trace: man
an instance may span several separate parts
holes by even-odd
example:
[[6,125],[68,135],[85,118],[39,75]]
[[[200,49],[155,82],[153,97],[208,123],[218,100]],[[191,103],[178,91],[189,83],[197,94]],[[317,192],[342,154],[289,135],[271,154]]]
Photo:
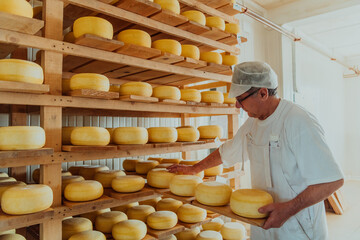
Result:
[[277,85],[277,76],[268,64],[260,62],[246,62],[235,66],[229,97],[236,97],[236,107],[241,108],[248,113],[249,118],[241,127],[233,139],[229,140],[203,160],[193,166],[174,165],[169,167],[169,171],[185,174],[195,174],[205,169],[223,164],[228,168],[238,162],[250,161],[252,188],[265,190],[273,196],[274,203],[263,207],[257,210],[261,213],[268,213],[269,217],[262,228],[251,226],[251,240],[299,240],[306,239],[323,240],[327,239],[327,229],[324,205],[322,201],[343,185],[343,175],[324,139],[323,130],[313,115],[297,105],[276,96]]

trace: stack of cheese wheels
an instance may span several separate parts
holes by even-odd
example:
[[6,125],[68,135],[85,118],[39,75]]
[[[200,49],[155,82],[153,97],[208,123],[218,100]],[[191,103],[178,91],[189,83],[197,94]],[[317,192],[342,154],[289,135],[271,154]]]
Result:
[[74,22],[73,26],[74,38],[78,38],[86,34],[90,34],[109,39],[113,39],[113,28],[112,24],[108,21],[102,18],[91,16],[86,16],[88,17],[83,17],[79,18]]
[[151,228],[157,230],[164,230],[172,228],[177,224],[178,220],[177,216],[174,212],[170,211],[156,211],[158,212],[151,213],[147,218],[147,225]]
[[28,61],[24,60],[12,59],[0,59],[0,79],[3,81],[7,81],[20,82],[38,84],[42,84],[44,80],[43,70],[41,66],[33,62]]
[[158,162],[158,163],[162,163],[163,158],[155,157],[150,157],[146,160],[154,160]]
[[72,201],[78,202],[89,201],[94,200],[100,198],[103,194],[103,189],[102,184],[98,182],[93,180],[84,180],[84,181],[69,183],[65,188],[64,192],[64,196],[67,200]]
[[202,25],[205,25],[206,23],[206,19],[205,15],[201,12],[196,10],[188,10],[190,11],[185,11],[180,14],[186,17],[191,21],[196,22]]
[[135,172],[136,163],[144,160],[142,159],[126,159],[124,160],[122,165],[124,170],[128,172]]
[[185,101],[200,102],[201,100],[201,94],[199,90],[195,89],[182,89],[180,90],[181,94],[181,100]]
[[160,163],[154,160],[147,160],[145,161],[141,161],[136,163],[135,170],[137,174],[146,174],[152,169],[156,167],[156,166]]
[[70,88],[71,90],[84,89],[90,89],[100,91],[104,91],[108,92],[110,87],[109,79],[105,76],[100,74],[92,73],[80,73],[72,76],[70,80]]
[[148,215],[152,214],[151,213],[155,212],[155,208],[153,206],[147,205],[137,205],[139,206],[135,206],[128,209],[126,213],[129,219],[134,219],[146,222]]
[[138,206],[140,204],[137,202],[134,202],[130,203],[116,207],[110,209],[113,211],[120,211],[126,213],[128,209],[134,206]]
[[0,240],[25,240],[27,239],[22,236],[23,235],[17,234],[2,234],[4,235],[0,235]]
[[154,88],[153,87],[153,92],[152,96],[158,98],[162,100],[165,99],[180,100],[181,94],[179,88],[170,86],[159,86]]
[[220,165],[206,169],[204,171],[205,176],[208,177],[217,176],[222,174],[223,172],[223,164],[220,164]]
[[262,214],[258,212],[258,209],[266,205],[273,203],[273,199],[271,195],[263,190],[253,189],[240,189],[233,192],[231,196],[230,203],[230,207],[233,212],[238,215],[243,217],[254,218],[263,218],[267,216],[267,214]]
[[182,47],[180,43],[180,42],[177,41],[172,39],[160,39],[153,42],[152,45],[153,48],[161,50],[163,52],[172,54],[180,56],[182,52]]
[[211,27],[217,28],[221,30],[225,31],[225,22],[222,18],[215,16],[209,16],[211,17],[206,17],[206,26]]
[[223,183],[212,181],[210,182],[205,182],[198,184],[195,190],[195,197],[197,201],[205,205],[212,206],[221,206],[225,205],[229,203],[232,191],[232,189],[227,185]]
[[72,166],[68,168],[68,171],[72,173],[72,175],[78,175],[80,174],[80,170],[85,167],[87,167],[90,165],[74,165],[76,166]]
[[115,143],[113,141],[113,134],[116,128],[107,128],[105,129],[109,132],[110,136],[110,144],[111,144]]
[[232,23],[226,23],[225,26],[225,32],[233,34],[237,34],[240,33],[240,26],[238,24]]
[[207,231],[203,231],[199,233],[196,239],[197,240],[223,240],[222,236],[219,232],[208,230]]
[[152,127],[147,129],[149,137],[149,142],[156,143],[169,143],[176,142],[177,138],[177,132],[175,128],[171,127]]
[[236,98],[231,98],[227,97],[229,96],[229,93],[225,93],[223,94],[224,96],[224,103],[229,104],[235,104],[236,102]]
[[53,194],[52,190],[49,186],[40,184],[35,184],[33,185],[21,185],[12,187],[6,190],[3,194],[1,198],[1,207],[3,211],[7,214],[14,215],[18,215],[34,213],[42,211],[49,208],[53,202]]
[[178,1],[176,0],[154,0],[154,3],[156,3],[160,5],[162,9],[165,9],[177,14],[180,14],[180,5]]
[[141,30],[135,29],[128,29],[120,32],[117,37],[118,40],[123,42],[126,44],[132,44],[136,45],[150,48],[151,46],[151,36],[146,32]]
[[201,52],[200,55],[200,60],[201,60],[211,63],[222,64],[222,57],[220,53],[216,52]]
[[202,183],[202,182],[201,178],[195,175],[175,175],[171,180],[169,186],[171,192],[176,195],[188,197],[189,196],[195,196],[195,188],[196,188],[198,184]]
[[94,226],[96,218],[96,217],[101,214],[106,212],[110,212],[111,211],[110,208],[105,208],[107,209],[103,209],[92,212],[81,214],[80,213],[80,217],[86,218],[90,220],[93,224]]
[[148,141],[148,132],[145,128],[141,127],[120,127],[115,129],[112,136],[113,142],[116,144],[146,144]]
[[72,235],[86,231],[92,230],[93,228],[92,222],[88,219],[81,217],[76,217],[74,218],[70,218],[62,221],[62,239],[65,240],[69,239]]
[[181,56],[186,57],[193,58],[191,59],[199,60],[200,58],[200,51],[198,47],[194,45],[190,45],[184,44],[186,45],[181,45]]
[[109,211],[111,212],[107,212],[100,214],[96,217],[95,224],[95,229],[103,233],[111,233],[112,227],[117,223],[128,219],[127,215],[125,213],[118,211]]
[[112,180],[120,176],[125,176],[125,174],[123,171],[119,170],[101,170],[103,171],[99,171],[95,174],[94,179],[102,184],[104,188],[111,188]]
[[16,179],[12,177],[0,177],[0,183],[9,182],[16,182]]
[[37,149],[42,148],[45,144],[45,131],[41,127],[31,126],[11,126],[7,127],[0,127],[0,150],[20,150]]
[[134,95],[147,97],[151,97],[153,91],[152,87],[149,83],[143,82],[129,82],[125,83],[120,86],[120,90],[119,92],[121,96],[128,95]]
[[81,176],[75,175],[71,175],[73,176],[62,176],[62,183],[61,185],[62,189],[62,193],[64,193],[65,188],[69,183],[76,182],[84,181],[85,179]]
[[147,227],[145,223],[141,221],[137,220],[125,220],[114,225],[112,231],[112,236],[113,236],[115,240],[120,240],[124,239],[129,240],[139,240],[143,239],[146,235],[147,231]]
[[100,171],[110,170],[109,169],[107,166],[96,165],[92,165],[90,166],[86,166],[82,167],[79,171],[79,175],[83,177],[84,177],[85,180],[93,180],[96,173]]
[[114,190],[117,192],[124,193],[128,193],[140,191],[145,185],[145,179],[140,176],[133,175],[130,175],[126,176],[120,176],[113,179],[111,185],[113,190]]
[[207,103],[223,103],[224,101],[224,97],[222,92],[216,91],[203,91],[205,92],[201,92],[201,101]]
[[175,164],[179,164],[181,161],[181,159],[177,158],[163,158],[162,162],[160,163],[164,164],[168,163]]
[[184,126],[176,128],[178,137],[177,140],[179,142],[193,142],[197,141],[200,137],[200,133],[198,130],[191,126]]
[[200,233],[200,228],[198,227],[193,227],[195,228],[187,229],[186,229],[180,232],[175,234],[177,240],[195,240],[197,235]]
[[184,204],[180,201],[175,199],[169,198],[163,198],[165,199],[161,199],[156,205],[156,210],[159,211],[171,211],[176,213],[179,207],[180,207]]
[[71,236],[69,239],[70,240],[91,240],[106,240],[106,237],[102,232],[90,230],[88,231],[82,232]]
[[200,208],[189,204],[184,204],[179,208],[177,212],[178,218],[181,221],[187,223],[195,223],[204,221],[207,215],[206,210]]
[[157,197],[157,198],[150,199],[148,200],[140,201],[139,204],[142,205],[147,205],[151,206],[155,208],[158,202],[162,199],[161,197]]
[[76,40],[73,32],[67,32],[69,33],[65,34],[63,40],[66,42],[75,43],[75,39]]
[[223,239],[228,240],[235,240],[233,239],[245,240],[246,236],[246,230],[243,224],[236,222],[227,222],[221,227],[220,232],[223,238]]
[[220,218],[215,218],[213,219],[209,222],[206,223],[202,225],[202,229],[205,231],[206,230],[210,230],[219,232],[221,229],[224,223],[224,221]]
[[147,175],[147,183],[151,186],[157,188],[169,188],[169,185],[171,180],[175,175],[175,174],[168,171],[164,168],[155,168],[151,170],[150,170]]
[[[181,161],[180,164],[184,165],[188,165],[192,166],[198,163],[199,162],[201,161],[197,160],[193,161],[187,160],[183,160],[185,161]],[[199,179],[203,179],[205,175],[204,172],[205,171],[202,171],[198,173],[195,175],[201,178]]]
[[31,5],[25,0],[7,0],[5,1],[0,1],[0,12],[6,12],[12,14],[30,18],[34,17],[33,16],[33,9]]
[[203,139],[215,139],[216,137],[221,138],[223,134],[223,130],[221,126],[217,125],[209,125],[205,126],[202,126],[198,127],[198,129],[200,133],[200,138]]
[[4,192],[8,189],[15,186],[23,186],[27,185],[23,182],[19,181],[14,181],[16,182],[4,182],[0,183],[0,201],[1,203],[1,199]]
[[76,127],[71,133],[71,142],[73,145],[84,146],[105,146],[109,144],[110,142],[110,135],[108,131],[104,128],[100,127]]

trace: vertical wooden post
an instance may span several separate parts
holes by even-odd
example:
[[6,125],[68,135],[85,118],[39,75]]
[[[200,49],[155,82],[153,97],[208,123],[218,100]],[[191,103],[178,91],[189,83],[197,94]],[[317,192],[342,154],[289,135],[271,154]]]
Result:
[[[181,114],[181,126],[185,126],[190,125],[190,121],[189,114]],[[191,155],[191,153],[189,152],[182,152],[182,157],[184,160],[189,159],[190,159]]]

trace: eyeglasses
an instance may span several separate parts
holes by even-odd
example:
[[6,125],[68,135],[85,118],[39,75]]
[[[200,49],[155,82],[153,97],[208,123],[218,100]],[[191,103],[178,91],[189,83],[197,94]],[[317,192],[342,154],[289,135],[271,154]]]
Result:
[[251,96],[258,92],[260,89],[259,89],[257,90],[256,90],[251,93],[247,96],[242,99],[236,98],[237,102],[241,105],[243,104],[241,103]]

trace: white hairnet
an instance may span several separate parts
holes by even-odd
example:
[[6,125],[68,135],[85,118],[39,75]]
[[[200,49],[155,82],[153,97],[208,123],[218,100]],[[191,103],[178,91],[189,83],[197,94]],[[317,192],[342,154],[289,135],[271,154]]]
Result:
[[229,98],[237,97],[249,90],[251,87],[255,87],[273,89],[277,88],[278,84],[277,77],[276,73],[273,70],[267,63],[261,62],[244,62],[239,64],[234,67],[234,74],[233,72],[231,87],[229,93]]

